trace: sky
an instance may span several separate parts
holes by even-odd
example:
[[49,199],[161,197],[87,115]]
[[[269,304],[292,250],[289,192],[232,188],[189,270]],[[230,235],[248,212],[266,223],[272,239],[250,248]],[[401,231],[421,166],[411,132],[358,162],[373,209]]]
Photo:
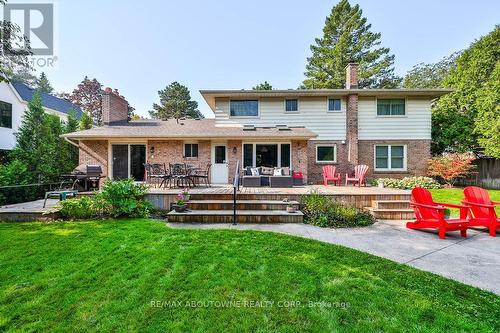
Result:
[[[214,115],[199,93],[199,89],[247,89],[267,79],[277,89],[297,88],[304,78],[306,61],[315,38],[321,37],[325,19],[337,1],[313,0],[254,0],[250,1],[224,0],[179,0],[175,1],[133,0],[57,0],[57,62],[55,68],[43,68],[57,92],[71,92],[84,77],[97,78],[103,85],[118,89],[141,116],[147,116],[154,102],[158,102],[158,92],[175,80],[189,87],[193,100],[198,101],[200,111],[209,118]],[[422,62],[435,62],[455,51],[467,48],[470,43],[491,31],[500,21],[500,1],[496,0],[423,0],[413,1],[391,0],[359,0],[350,2],[359,4],[372,27],[372,31],[382,33],[381,45],[389,48],[395,56],[395,73],[402,76],[416,64]]]

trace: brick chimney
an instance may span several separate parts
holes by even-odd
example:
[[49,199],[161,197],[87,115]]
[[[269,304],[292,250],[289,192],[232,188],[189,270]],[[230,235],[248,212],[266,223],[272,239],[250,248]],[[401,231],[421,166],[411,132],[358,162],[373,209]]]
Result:
[[[347,106],[346,111],[346,134],[348,153],[348,161],[353,165],[358,165],[358,97],[357,93],[347,94],[346,102]],[[346,89],[358,89],[358,63],[349,63],[346,67]]]
[[124,124],[128,122],[128,103],[123,96],[119,94],[118,90],[113,90],[107,86],[102,96],[102,109],[103,125],[119,125]]
[[345,67],[346,73],[346,86],[345,84],[346,89],[357,89],[358,87],[358,66],[360,66],[356,63],[350,63]]

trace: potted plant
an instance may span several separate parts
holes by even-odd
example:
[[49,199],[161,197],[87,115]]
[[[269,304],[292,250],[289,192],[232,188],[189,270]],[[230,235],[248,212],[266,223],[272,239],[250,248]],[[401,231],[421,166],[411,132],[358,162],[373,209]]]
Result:
[[286,207],[286,211],[289,213],[293,213],[297,212],[297,206],[292,203],[288,203]]
[[184,198],[184,200],[186,203],[190,201],[190,197],[189,190],[186,188],[184,188],[181,193]]
[[175,203],[175,204],[172,205],[174,210],[177,212],[182,212],[186,211],[187,207],[187,203],[183,194],[184,193],[180,193],[177,195],[177,199]]

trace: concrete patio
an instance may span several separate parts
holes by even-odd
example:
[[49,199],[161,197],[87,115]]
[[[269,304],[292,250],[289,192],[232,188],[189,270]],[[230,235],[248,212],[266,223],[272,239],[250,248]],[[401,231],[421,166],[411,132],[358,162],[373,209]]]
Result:
[[490,237],[487,232],[476,230],[468,230],[468,235],[466,239],[460,237],[458,232],[450,232],[445,240],[439,240],[435,231],[418,231],[407,229],[402,221],[379,221],[373,225],[365,228],[341,229],[327,229],[304,224],[239,224],[235,226],[228,224],[190,224],[169,223],[174,228],[255,230],[277,232],[345,246],[405,264],[496,293],[500,296],[500,285],[498,281],[500,274],[500,237]]

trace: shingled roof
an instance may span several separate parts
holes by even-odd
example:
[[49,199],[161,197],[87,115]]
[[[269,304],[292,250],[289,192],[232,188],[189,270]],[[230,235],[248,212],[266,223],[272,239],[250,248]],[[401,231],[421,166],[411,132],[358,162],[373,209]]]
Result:
[[207,139],[222,138],[226,139],[237,138],[261,138],[263,139],[271,137],[275,138],[302,139],[309,139],[317,136],[315,133],[303,127],[260,127],[245,129],[240,126],[234,127],[222,126],[216,126],[214,119],[187,119],[178,121],[174,120],[161,121],[159,120],[145,120],[131,121],[126,124],[119,126],[104,126],[66,134],[62,136],[74,139],[101,139],[116,138],[171,139],[180,138]]
[[[79,120],[83,114],[80,108],[69,101],[43,92],[39,95],[41,95],[42,105],[47,108],[67,114],[73,109],[75,113],[75,115]],[[12,85],[23,100],[27,102],[31,101],[36,90],[32,88],[21,82],[13,82]]]

